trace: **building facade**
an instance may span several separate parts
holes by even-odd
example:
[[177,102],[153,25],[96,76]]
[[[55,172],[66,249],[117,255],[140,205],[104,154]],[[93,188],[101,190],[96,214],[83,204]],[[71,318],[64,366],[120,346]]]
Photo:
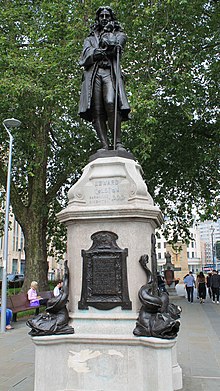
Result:
[[200,222],[199,226],[200,234],[200,238],[203,248],[204,264],[205,270],[215,268],[215,269],[220,271],[220,259],[217,258],[217,254],[216,247],[217,242],[220,242],[220,220],[219,218],[216,222],[210,221]]
[[195,223],[190,229],[191,239],[188,245],[178,242],[174,246],[168,243],[159,230],[160,238],[156,240],[156,248],[158,268],[159,271],[163,271],[163,268],[166,262],[165,253],[169,252],[171,256],[171,260],[177,270],[176,269],[175,273],[176,278],[182,279],[188,271],[192,271],[193,273],[197,273],[203,270],[205,260],[203,256],[203,247],[200,240],[200,232],[198,224]]
[[[14,215],[11,212],[10,217],[8,240],[8,252],[7,273],[20,274],[25,274],[25,261],[24,240],[24,236],[22,230],[20,226],[17,222]],[[48,256],[48,280],[58,280],[63,278],[64,262],[64,258],[60,258],[58,259],[54,256]],[[0,280],[2,277],[3,260],[4,242],[4,236],[0,236]]]

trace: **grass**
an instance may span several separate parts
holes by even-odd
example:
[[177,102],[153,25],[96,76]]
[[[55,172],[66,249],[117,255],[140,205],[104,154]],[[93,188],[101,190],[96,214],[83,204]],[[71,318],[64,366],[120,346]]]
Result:
[[[33,309],[22,312],[17,313],[17,319],[28,318],[31,316],[34,316],[35,314],[35,309],[31,310]],[[43,308],[39,308],[39,312],[41,313],[44,312],[44,311],[46,307],[41,307]]]
[[21,289],[22,288],[8,288],[7,291],[7,296],[10,296],[20,293]]

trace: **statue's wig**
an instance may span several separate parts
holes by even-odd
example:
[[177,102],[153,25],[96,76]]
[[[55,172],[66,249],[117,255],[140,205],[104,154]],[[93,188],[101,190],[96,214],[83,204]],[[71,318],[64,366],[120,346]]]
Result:
[[122,29],[119,23],[116,18],[116,14],[114,12],[111,7],[107,6],[100,6],[96,12],[95,23],[91,26],[90,27],[90,34],[94,34],[94,31],[97,31],[101,29],[101,27],[99,23],[99,17],[102,11],[105,10],[109,12],[111,16],[111,23],[113,26],[115,31],[122,31]]
[[115,21],[116,20],[116,16],[114,12],[111,7],[107,6],[101,6],[101,8],[100,6],[96,12],[96,16],[95,21],[98,21],[100,15],[102,11],[106,10],[110,13],[111,17],[111,19]]

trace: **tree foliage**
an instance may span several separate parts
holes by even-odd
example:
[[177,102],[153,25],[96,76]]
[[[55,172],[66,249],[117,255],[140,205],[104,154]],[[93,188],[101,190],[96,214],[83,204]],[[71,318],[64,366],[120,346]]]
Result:
[[[205,217],[212,218],[219,212],[219,53],[219,1],[198,0],[192,3],[188,0],[129,1],[113,1],[109,4],[113,7],[128,36],[128,42],[123,59],[126,87],[132,110],[132,120],[123,125],[123,139],[125,146],[131,150],[142,166],[150,192],[163,211],[172,221],[176,238],[185,232],[194,207]],[[99,1],[45,0],[25,0],[18,2],[14,0],[2,0],[0,14],[0,120],[11,117],[18,118],[22,123],[20,129],[14,130],[13,167],[13,178],[11,192],[11,205],[25,235],[27,271],[28,277],[25,288],[32,279],[37,279],[42,289],[46,284],[46,238],[53,239],[58,248],[58,229],[54,230],[54,212],[61,207],[59,201],[64,198],[63,187],[67,188],[77,180],[90,154],[94,152],[98,144],[92,127],[79,119],[77,114],[81,79],[81,72],[78,62],[84,38],[88,33],[96,9],[103,4]],[[2,128],[0,135],[1,154],[0,161],[0,184],[5,188],[7,171],[7,136]]]
[[186,228],[190,223],[196,208],[202,218],[213,218],[219,214],[219,59],[219,49],[220,45],[218,16],[219,12],[219,2],[200,0],[196,2],[174,0],[151,2],[147,1],[131,5],[128,25],[129,41],[126,69],[128,76],[133,114],[133,120],[129,126],[128,142],[135,155],[141,163],[150,191],[165,214],[172,222],[175,241],[181,233],[185,237],[190,233]]
[[[23,285],[25,290],[31,279],[39,280],[40,288],[44,288],[47,284],[47,259],[46,236],[49,214],[54,208],[55,199],[60,188],[70,181],[74,182],[79,175],[94,142],[94,133],[84,125],[79,126],[77,111],[78,100],[79,96],[80,72],[77,62],[81,48],[79,44],[83,27],[80,15],[78,16],[73,2],[24,1],[19,4],[15,1],[3,1],[0,22],[1,32],[0,87],[2,99],[0,104],[1,108],[1,119],[12,117],[18,118],[22,122],[22,126],[18,129],[13,131],[14,140],[13,157],[13,180],[11,186],[11,202],[16,218],[23,229],[25,240],[27,282]],[[5,187],[7,170],[5,165],[8,147],[6,134],[2,132],[0,138],[3,151],[1,156],[0,177],[1,184]]]

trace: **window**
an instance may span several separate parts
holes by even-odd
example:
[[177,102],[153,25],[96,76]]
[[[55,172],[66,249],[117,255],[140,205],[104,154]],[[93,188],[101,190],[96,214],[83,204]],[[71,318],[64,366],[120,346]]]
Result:
[[18,272],[18,268],[17,270],[18,264],[18,260],[17,259],[13,259],[12,262],[12,273],[14,274]]
[[20,250],[23,251],[24,249],[24,236],[22,231],[21,230],[20,241]]
[[14,217],[13,232],[13,251],[18,251],[18,224],[16,220],[15,219]]
[[158,249],[161,249],[161,243],[158,243],[158,247],[157,245]]
[[25,260],[21,260],[20,267],[21,274],[22,272],[24,275],[25,269]]
[[158,259],[161,259],[161,253],[158,253]]

